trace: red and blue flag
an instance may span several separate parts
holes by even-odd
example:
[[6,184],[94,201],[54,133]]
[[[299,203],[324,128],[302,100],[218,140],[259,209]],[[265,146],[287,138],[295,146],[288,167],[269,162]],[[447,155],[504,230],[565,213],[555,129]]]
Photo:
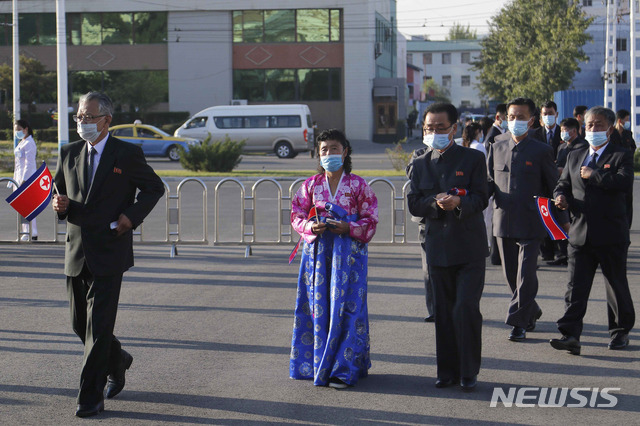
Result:
[[[295,257],[302,241],[302,236],[301,236],[298,241],[296,245],[291,252],[289,256],[289,264],[291,264]],[[313,206],[310,211],[308,215],[308,220],[310,220],[314,218],[314,217],[317,218],[317,211],[315,206]]]
[[563,240],[568,239],[568,237],[564,230],[559,226],[553,214],[555,207],[552,199],[544,197],[535,197],[538,211],[543,224],[549,235],[552,240]]
[[52,176],[44,161],[39,169],[30,177],[21,184],[6,200],[10,205],[13,208],[28,221],[32,221],[35,217],[47,207],[52,197]]

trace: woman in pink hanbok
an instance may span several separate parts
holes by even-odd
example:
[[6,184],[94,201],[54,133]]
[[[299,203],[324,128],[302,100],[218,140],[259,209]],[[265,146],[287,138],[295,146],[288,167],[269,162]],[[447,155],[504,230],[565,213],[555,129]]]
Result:
[[369,353],[369,329],[367,305],[367,244],[374,236],[378,219],[377,198],[365,180],[351,172],[351,147],[344,134],[338,130],[332,129],[321,132],[317,138],[317,145],[320,173],[306,180],[292,199],[291,224],[304,240],[298,283],[290,361],[290,377],[296,379],[313,379],[315,385],[342,388],[355,385],[359,378],[367,376],[371,364]]

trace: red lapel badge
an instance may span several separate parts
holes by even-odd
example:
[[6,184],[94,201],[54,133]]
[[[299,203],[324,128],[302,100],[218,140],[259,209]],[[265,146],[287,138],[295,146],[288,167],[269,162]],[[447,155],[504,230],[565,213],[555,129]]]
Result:
[[116,167],[114,167],[113,172],[118,174],[122,174],[122,170]]
[[533,166],[533,163],[530,161],[526,161],[525,164],[527,166]]
[[464,175],[463,171],[456,171],[456,176],[464,176]]
[[610,168],[612,166],[609,164],[604,164],[603,168],[606,169]]

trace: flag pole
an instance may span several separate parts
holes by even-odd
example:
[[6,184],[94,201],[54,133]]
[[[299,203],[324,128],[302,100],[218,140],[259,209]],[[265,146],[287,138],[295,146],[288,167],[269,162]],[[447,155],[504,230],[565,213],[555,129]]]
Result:
[[65,0],[56,0],[56,23],[57,45],[57,89],[58,111],[58,150],[60,151],[61,147],[69,142],[68,101],[68,77],[67,54],[65,4]]
[[[20,81],[20,72],[19,49],[19,30],[18,26],[19,18],[17,0],[13,0],[12,7],[12,11],[13,15],[12,20],[13,55],[13,117],[14,121],[21,119]],[[20,141],[14,134],[14,149]]]

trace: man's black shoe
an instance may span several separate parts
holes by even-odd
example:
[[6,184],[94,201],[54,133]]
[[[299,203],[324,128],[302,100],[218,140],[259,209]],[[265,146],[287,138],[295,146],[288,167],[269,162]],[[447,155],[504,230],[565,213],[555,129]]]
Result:
[[96,415],[103,411],[104,411],[104,399],[95,404],[78,404],[75,414],[78,417],[88,417]]
[[628,334],[626,333],[623,333],[619,334],[611,340],[608,346],[608,349],[613,350],[621,350],[625,348],[629,345],[629,341]]
[[538,319],[542,316],[542,311],[540,308],[539,310],[532,319],[528,326],[527,326],[525,330],[526,332],[530,332],[534,331],[536,327],[536,323]]
[[125,373],[127,369],[132,365],[133,358],[130,354],[123,350],[124,354],[120,365],[117,371],[112,374],[108,375],[107,388],[106,395],[109,399],[114,397],[121,392],[125,385]]
[[454,385],[457,381],[457,379],[450,379],[452,378],[447,379],[437,378],[435,382],[435,387],[438,388],[443,388],[448,387]]
[[431,314],[424,318],[424,322],[431,323],[435,322],[435,315]]
[[473,391],[477,384],[477,376],[472,376],[474,377],[469,377],[467,378],[463,377],[460,382],[460,385],[463,391],[468,392],[469,392]]
[[557,339],[550,339],[550,345],[554,348],[558,350],[565,350],[569,351],[572,355],[580,355],[581,349],[581,345],[578,339],[572,336],[564,336],[564,334],[561,338]]
[[551,266],[567,266],[568,264],[568,259],[566,256],[562,256],[552,261],[548,261],[547,264]]
[[520,342],[525,340],[526,336],[526,331],[524,328],[520,327],[513,327],[512,331],[509,336],[508,339],[515,342]]

